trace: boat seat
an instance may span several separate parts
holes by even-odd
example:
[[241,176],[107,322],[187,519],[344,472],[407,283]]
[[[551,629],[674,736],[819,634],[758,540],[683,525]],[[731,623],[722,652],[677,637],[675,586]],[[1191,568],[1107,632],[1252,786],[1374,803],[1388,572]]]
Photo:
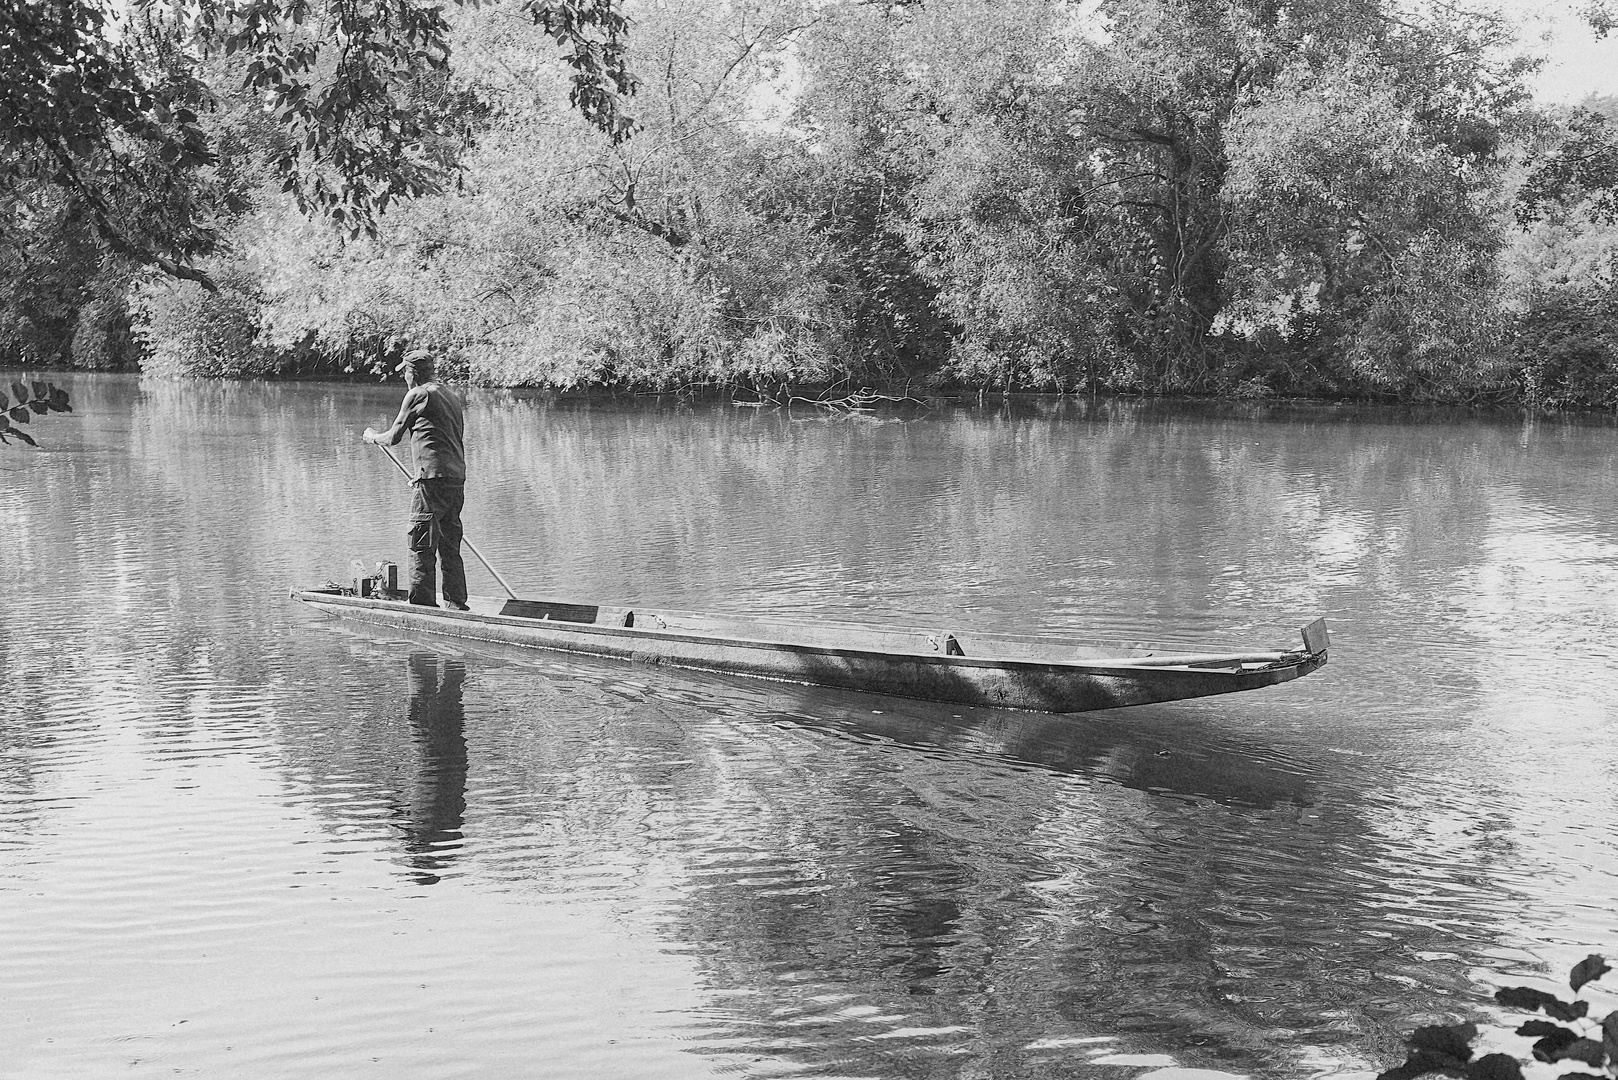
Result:
[[502,605],[499,615],[541,620],[549,620],[579,623],[595,623],[600,610],[597,606],[529,600],[509,599]]

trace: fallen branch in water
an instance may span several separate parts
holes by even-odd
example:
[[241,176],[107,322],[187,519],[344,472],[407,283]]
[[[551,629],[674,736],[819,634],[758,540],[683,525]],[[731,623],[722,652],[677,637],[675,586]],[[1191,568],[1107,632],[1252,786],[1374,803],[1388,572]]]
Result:
[[856,391],[838,394],[833,387],[813,397],[789,393],[776,397],[756,389],[759,399],[755,401],[740,400],[733,397],[732,404],[738,407],[770,407],[790,409],[796,405],[808,405],[824,412],[842,414],[873,412],[879,403],[910,403],[931,409],[931,404],[925,399],[919,398],[906,391],[900,394],[879,393],[869,388],[862,388]]

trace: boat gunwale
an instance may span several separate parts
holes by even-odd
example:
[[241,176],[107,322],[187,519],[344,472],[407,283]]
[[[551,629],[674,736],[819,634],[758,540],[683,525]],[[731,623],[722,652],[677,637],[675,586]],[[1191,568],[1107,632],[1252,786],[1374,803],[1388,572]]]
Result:
[[[318,608],[321,604],[363,611],[391,613],[420,620],[547,629],[587,637],[621,638],[791,652],[798,655],[854,658],[887,662],[916,662],[942,666],[1034,672],[1066,672],[1099,675],[1151,672],[1183,672],[1235,678],[1270,675],[1324,660],[1329,650],[1254,650],[1226,653],[1193,653],[1083,659],[1033,659],[827,646],[760,638],[726,637],[709,631],[669,627],[615,626],[421,606],[312,589],[291,589],[290,597]],[[764,622],[758,616],[635,607],[636,614],[692,616]],[[858,624],[835,623],[855,631],[927,635],[940,631],[908,627],[863,627]],[[1014,636],[973,632],[973,638],[1018,640]],[[1022,638],[1030,642],[1070,645],[1067,639]]]

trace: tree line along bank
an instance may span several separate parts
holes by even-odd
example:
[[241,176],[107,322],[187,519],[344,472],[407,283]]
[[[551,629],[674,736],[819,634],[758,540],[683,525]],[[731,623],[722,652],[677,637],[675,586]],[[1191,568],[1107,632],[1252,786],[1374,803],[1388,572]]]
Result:
[[[439,350],[457,377],[488,385],[656,389],[858,385],[1269,396],[1331,396],[1585,408],[1618,408],[1618,100],[1552,108],[1534,103],[1509,23],[1439,5],[1415,14],[1382,1],[1104,0],[1094,9],[1034,0],[638,2],[534,0],[455,9],[282,0],[205,0],[189,20],[167,5],[132,3],[117,35],[98,28],[91,0],[51,0],[82,17],[80,39],[42,22],[35,51],[72,57],[92,119],[12,125],[0,155],[12,192],[0,205],[0,351],[31,364],[208,377],[358,376],[385,370],[409,347]],[[20,76],[6,81],[10,117],[39,106]],[[92,80],[96,48],[114,65]],[[318,49],[333,38],[371,48]]]

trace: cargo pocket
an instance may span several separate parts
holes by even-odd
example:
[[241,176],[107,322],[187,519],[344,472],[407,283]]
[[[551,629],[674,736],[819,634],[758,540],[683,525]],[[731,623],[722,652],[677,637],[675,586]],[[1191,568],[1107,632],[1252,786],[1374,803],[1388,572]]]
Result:
[[433,550],[435,546],[435,539],[434,518],[430,515],[413,515],[408,533],[408,546],[411,551],[420,552]]

